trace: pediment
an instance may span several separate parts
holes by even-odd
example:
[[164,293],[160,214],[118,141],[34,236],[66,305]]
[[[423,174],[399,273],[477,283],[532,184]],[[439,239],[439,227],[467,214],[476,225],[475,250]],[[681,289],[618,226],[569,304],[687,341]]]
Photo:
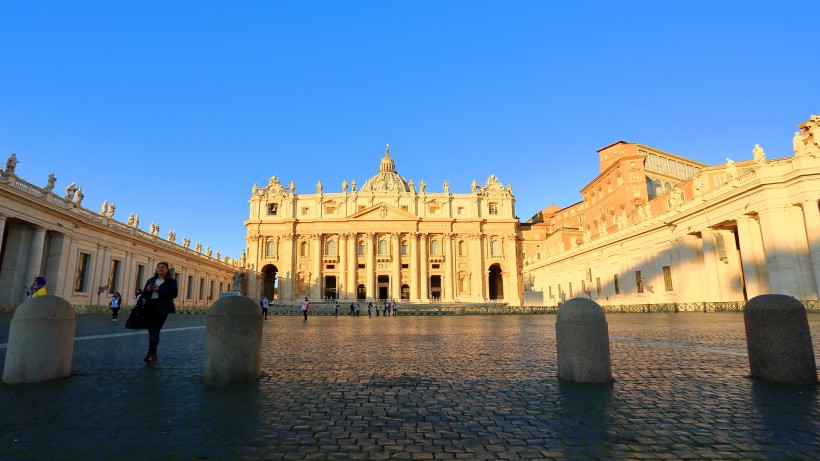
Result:
[[358,219],[365,220],[417,220],[420,218],[413,214],[382,202],[350,216],[349,219],[354,220]]

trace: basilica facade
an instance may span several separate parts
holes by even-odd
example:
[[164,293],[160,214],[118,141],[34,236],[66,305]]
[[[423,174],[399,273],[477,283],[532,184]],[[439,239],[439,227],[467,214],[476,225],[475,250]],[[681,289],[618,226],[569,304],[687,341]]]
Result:
[[445,180],[442,192],[429,191],[423,180],[416,183],[399,175],[387,148],[377,173],[358,186],[356,180],[341,182],[341,191],[326,192],[321,181],[316,184],[314,193],[297,195],[293,181],[285,185],[274,175],[264,187],[253,186],[249,217],[245,224],[247,231],[248,289],[250,297],[275,299],[285,303],[303,299],[374,300],[395,300],[399,302],[497,302],[520,306],[522,286],[518,229],[512,186],[503,186],[493,174],[481,185],[474,181],[468,191],[454,194]]

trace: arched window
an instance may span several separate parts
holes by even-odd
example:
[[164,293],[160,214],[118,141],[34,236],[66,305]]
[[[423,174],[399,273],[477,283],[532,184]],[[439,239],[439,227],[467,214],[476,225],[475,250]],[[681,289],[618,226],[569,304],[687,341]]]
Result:
[[266,247],[266,256],[269,258],[275,258],[276,256],[276,242],[274,241],[268,241]]
[[300,257],[306,257],[309,255],[308,250],[308,243],[304,241],[300,243]]
[[671,190],[671,184],[669,182],[665,182],[664,186],[664,190]]
[[361,239],[358,243],[358,255],[361,256],[365,256],[366,254],[366,249],[365,242],[362,240]]
[[432,240],[430,246],[430,254],[433,255],[440,255],[441,253],[441,245],[439,241],[437,240]]
[[657,192],[656,191],[655,186],[651,178],[647,177],[646,178],[646,184],[648,197],[650,200],[656,197],[657,196]]
[[378,254],[380,255],[384,255],[388,254],[387,249],[387,241],[384,239],[380,239],[378,242]]
[[336,244],[334,240],[331,240],[327,242],[326,247],[326,255],[329,256],[335,256],[336,252]]
[[458,244],[458,255],[461,256],[465,256],[466,254],[465,242],[463,241],[459,241]]
[[501,246],[499,241],[497,240],[492,240],[491,243],[491,249],[490,247],[491,252],[491,256],[501,256]]

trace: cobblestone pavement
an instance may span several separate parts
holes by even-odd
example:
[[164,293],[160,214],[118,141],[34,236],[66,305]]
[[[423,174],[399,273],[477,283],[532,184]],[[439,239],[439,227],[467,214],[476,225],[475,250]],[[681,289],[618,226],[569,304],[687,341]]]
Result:
[[[45,383],[24,385],[0,385],[0,459],[128,460],[429,459],[528,459],[686,459],[820,459],[820,389],[816,386],[782,386],[749,379],[742,314],[609,314],[614,383],[590,386],[557,381],[554,316],[392,317],[319,318],[279,317],[265,321],[261,378],[258,383],[219,387],[202,385],[205,316],[170,316],[162,335],[158,362],[148,367],[141,361],[147,348],[147,334],[128,331],[105,315],[79,315],[72,377]],[[817,358],[820,335],[820,314],[809,314]],[[7,343],[10,315],[0,316],[0,343]],[[5,346],[0,346],[0,364],[5,362]]]

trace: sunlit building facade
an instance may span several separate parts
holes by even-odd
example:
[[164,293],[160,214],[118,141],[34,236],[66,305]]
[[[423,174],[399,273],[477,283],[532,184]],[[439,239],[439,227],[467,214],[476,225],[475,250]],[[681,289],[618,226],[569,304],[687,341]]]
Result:
[[403,302],[483,302],[487,300],[520,305],[522,284],[518,242],[518,225],[511,186],[504,187],[492,174],[482,186],[473,181],[469,192],[453,193],[445,180],[442,192],[429,192],[423,180],[417,183],[399,176],[388,148],[376,174],[357,187],[356,180],[342,182],[340,191],[326,192],[321,181],[316,184],[315,193],[297,195],[295,183],[283,185],[275,175],[264,188],[254,185],[250,201],[250,215],[246,222],[250,293],[259,298],[266,296],[288,302],[302,299],[377,300],[395,300]]
[[806,300],[817,300],[820,280],[820,117],[814,115],[794,136],[794,155],[770,159],[758,144],[751,151],[751,159],[735,161],[727,157],[725,164],[709,166],[646,146],[621,141],[599,150],[600,174],[581,190],[583,200],[564,209],[551,205],[522,226],[524,275],[529,290],[542,293],[545,305],[581,295],[609,305],[743,301],[762,293],[780,293]]

